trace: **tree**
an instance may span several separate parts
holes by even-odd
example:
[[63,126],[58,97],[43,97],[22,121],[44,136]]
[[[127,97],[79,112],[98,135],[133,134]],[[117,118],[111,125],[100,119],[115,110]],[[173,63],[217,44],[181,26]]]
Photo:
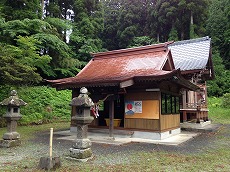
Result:
[[73,49],[76,54],[77,58],[86,62],[88,62],[91,57],[89,53],[94,52],[102,51],[102,42],[100,38],[99,37],[101,34],[103,30],[103,14],[102,3],[98,0],[75,0],[73,5],[74,17],[74,23],[72,28],[72,32],[70,36],[70,41],[69,43]]
[[148,36],[152,32],[149,24],[151,19],[150,14],[151,11],[153,6],[154,1],[150,0],[125,0],[120,3],[121,6],[118,21],[118,29],[117,34],[119,42],[119,48],[125,48],[129,45],[134,37],[144,36]]
[[168,41],[179,41],[177,29],[176,31],[175,27],[173,27],[170,32],[169,35]]
[[100,1],[98,0],[75,0],[73,7],[74,15],[74,21],[79,31],[87,37],[94,38],[98,38],[98,36],[103,30],[103,16],[102,5]]
[[134,37],[129,46],[127,47],[136,47],[141,46],[150,45],[154,43],[155,43],[157,42],[153,39],[147,36],[143,36],[139,37]]
[[[62,41],[63,37],[61,33],[60,33],[64,24],[64,23],[59,22],[55,25],[59,28],[58,29],[49,23],[39,19],[32,19],[34,20],[27,19],[21,20],[23,21],[15,20],[6,22],[2,21],[1,24],[1,32],[0,37],[3,44],[9,45],[14,48],[19,46],[18,41],[18,36],[29,39],[29,38],[37,40],[34,44],[36,51],[31,52],[31,56],[37,54],[40,56],[46,56],[50,57],[49,65],[45,67],[44,63],[36,66],[37,70],[36,71],[43,77],[48,78],[52,78],[56,77],[60,78],[70,76],[74,76],[78,70],[81,64],[78,60],[73,58],[74,54],[69,45]],[[26,56],[21,58],[26,59]],[[51,20],[48,21],[52,24]],[[11,56],[16,57],[17,56]]]
[[213,0],[211,5],[209,9],[209,17],[207,23],[207,32],[212,38],[213,45],[218,48],[218,49],[226,67],[229,71],[230,67],[230,0]]
[[104,29],[100,37],[102,40],[104,44],[103,45],[106,49],[111,50],[119,49],[119,44],[117,32],[119,27],[118,23],[119,19],[121,5],[121,1],[119,0],[104,0],[103,2],[102,0],[104,12]]
[[198,36],[203,36],[205,33],[205,29],[204,24],[207,17],[208,1],[209,0],[173,0],[169,1],[165,0],[157,0],[156,3],[155,9],[153,14],[153,18],[157,21],[155,27],[156,32],[157,30],[157,36],[158,42],[163,42],[168,40],[170,32],[175,32],[175,30],[177,31],[179,39],[181,40],[194,38]]
[[171,31],[172,28],[176,26],[177,17],[178,13],[177,8],[178,0],[166,1],[168,0],[157,0],[156,3],[153,15],[154,15],[153,17],[155,18],[156,22],[155,27],[157,39],[158,42],[164,42],[168,40],[168,36]]
[[39,42],[35,39],[31,37],[25,37],[19,36],[16,40],[17,44],[17,46],[15,46],[7,44],[1,44],[0,49],[0,74],[1,84],[17,85],[21,85],[25,84],[28,85],[40,82],[42,79],[38,72],[37,71],[37,67],[39,67],[45,71],[48,66],[49,68],[48,64],[51,58],[50,57],[45,55],[41,57],[39,53],[38,54],[38,49],[35,44]]
[[215,80],[208,81],[208,92],[209,96],[221,96],[226,93],[230,93],[230,80],[229,75],[230,77],[230,71],[225,69],[225,67],[223,63],[223,61],[218,51],[214,51],[213,56],[213,60],[215,75]]
[[26,18],[30,19],[34,19],[41,18],[41,11],[40,0],[20,0],[3,0],[0,2],[2,9],[1,8],[3,15],[4,13],[3,17],[7,20],[5,21],[16,20],[22,20]]
[[116,49],[125,48],[130,45],[132,41],[135,37],[150,36],[153,31],[151,21],[152,19],[150,15],[153,9],[154,4],[155,0],[133,0],[135,1],[127,0],[104,0],[103,2],[105,14],[104,21],[104,31],[102,35],[102,40],[103,38],[105,48],[112,50]]

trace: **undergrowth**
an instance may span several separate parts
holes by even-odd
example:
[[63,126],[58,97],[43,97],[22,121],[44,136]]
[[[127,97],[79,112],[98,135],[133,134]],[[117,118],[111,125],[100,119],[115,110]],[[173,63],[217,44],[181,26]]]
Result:
[[222,97],[219,98],[215,97],[210,97],[208,100],[209,116],[209,118],[213,121],[211,122],[215,123],[230,124],[230,108],[225,106],[225,102],[226,100]]
[[[20,107],[20,111],[22,115],[22,117],[19,121],[19,125],[39,124],[52,122],[57,121],[69,121],[70,119],[70,108],[69,104],[71,100],[71,91],[69,90],[56,91],[56,89],[45,86],[38,86],[34,87],[29,87],[11,88],[6,89],[4,93],[0,94],[2,100],[10,96],[9,95],[10,90],[15,89],[18,93],[19,98],[23,100],[27,103],[28,103],[25,107]],[[1,107],[1,111],[0,118],[6,112],[5,108]],[[1,126],[0,127],[4,125],[3,122],[5,120],[1,120],[2,122]],[[5,92],[7,91],[8,93]]]

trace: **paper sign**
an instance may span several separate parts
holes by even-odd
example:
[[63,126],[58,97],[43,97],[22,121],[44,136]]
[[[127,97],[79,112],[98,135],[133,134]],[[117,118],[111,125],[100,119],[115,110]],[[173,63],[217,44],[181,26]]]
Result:
[[142,113],[142,101],[129,101],[125,102],[125,114],[129,115],[133,115],[135,113]]

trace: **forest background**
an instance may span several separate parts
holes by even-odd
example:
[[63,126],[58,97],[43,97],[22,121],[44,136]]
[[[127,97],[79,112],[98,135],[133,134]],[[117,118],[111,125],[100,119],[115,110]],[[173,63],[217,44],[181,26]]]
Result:
[[208,92],[209,96],[220,97],[230,92],[230,0],[116,0],[22,0],[18,1],[12,0],[0,0],[0,96],[1,100],[9,96],[9,90],[13,88],[21,89],[21,95],[25,100],[35,104],[24,109],[24,113],[29,115],[23,118],[25,125],[35,119],[51,119],[47,113],[47,109],[52,105],[53,113],[58,114],[62,117],[69,116],[65,109],[64,102],[68,106],[70,98],[70,92],[66,91],[58,93],[44,86],[43,79],[55,79],[74,76],[78,73],[91,58],[90,53],[146,45],[173,40],[175,41],[191,39],[206,36],[212,37],[212,55],[215,73],[215,80],[208,82]]

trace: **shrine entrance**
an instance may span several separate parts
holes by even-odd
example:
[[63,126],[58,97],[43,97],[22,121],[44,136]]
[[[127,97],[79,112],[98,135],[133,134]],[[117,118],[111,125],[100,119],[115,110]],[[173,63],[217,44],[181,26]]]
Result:
[[[110,119],[110,114],[113,109],[114,118],[113,116],[114,122],[114,127],[124,127],[124,109],[125,111],[124,102],[124,95],[118,95],[113,98],[116,100],[109,99],[99,103],[99,108],[98,113],[99,115],[96,119],[96,116],[94,120],[91,124],[91,126],[105,126],[109,127]],[[112,106],[114,107],[111,107]]]

